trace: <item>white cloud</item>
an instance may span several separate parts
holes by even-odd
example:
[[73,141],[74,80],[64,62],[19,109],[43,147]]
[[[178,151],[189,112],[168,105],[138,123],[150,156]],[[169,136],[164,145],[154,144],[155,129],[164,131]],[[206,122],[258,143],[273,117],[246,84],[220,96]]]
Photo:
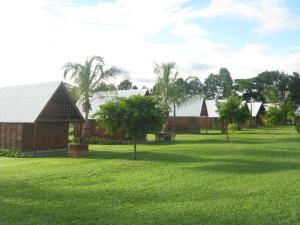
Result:
[[202,9],[195,13],[195,15],[209,18],[219,16],[234,16],[236,20],[243,18],[249,20],[253,20],[258,22],[258,27],[254,29],[255,33],[262,35],[274,32],[278,32],[286,30],[294,30],[300,28],[300,17],[292,13],[291,10],[284,6],[283,3],[286,1],[280,0],[216,0],[212,0],[208,7]]
[[[66,1],[30,0],[26,1],[18,0],[0,2],[0,25],[1,29],[0,42],[0,59],[1,65],[0,86],[25,83],[41,82],[62,79],[61,67],[65,62],[82,61],[89,55],[102,55],[108,64],[113,64],[129,71],[129,76],[141,85],[145,82],[155,81],[155,76],[153,72],[153,62],[170,61],[175,61],[183,75],[197,75],[203,79],[209,72],[216,72],[222,66],[227,67],[235,78],[240,77],[254,76],[259,71],[272,68],[288,71],[300,71],[299,61],[299,51],[295,50],[288,54],[276,54],[265,46],[249,44],[238,50],[224,44],[215,42],[210,40],[210,34],[205,30],[190,20],[195,17],[194,13],[198,11],[193,8],[185,8],[181,6],[188,0],[141,1],[137,0],[121,0],[111,3],[99,3],[93,6],[79,6]],[[168,28],[172,34],[182,38],[181,43],[154,43],[147,40],[150,35],[157,35]]]

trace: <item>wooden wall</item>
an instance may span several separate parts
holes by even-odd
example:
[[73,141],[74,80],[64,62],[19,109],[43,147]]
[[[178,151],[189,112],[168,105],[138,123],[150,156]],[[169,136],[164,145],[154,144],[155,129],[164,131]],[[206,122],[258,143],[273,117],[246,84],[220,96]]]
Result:
[[23,151],[34,151],[35,149],[38,151],[43,150],[47,150],[62,149],[67,148],[68,144],[68,122],[38,122],[36,126],[36,137],[34,140],[34,124],[24,124],[4,123],[0,124],[0,149],[9,149]]
[[219,130],[220,128],[220,123],[218,118],[198,117],[176,117],[174,120],[174,117],[170,117],[168,121],[168,130],[171,131],[173,130],[173,123],[175,120],[175,132],[178,133],[199,133],[204,131],[202,130]]
[[[121,132],[121,131],[114,135],[107,134],[104,128],[97,126],[96,120],[89,120],[89,123],[87,128],[87,132],[86,136],[89,138],[110,139],[108,140],[117,140],[121,141],[124,140],[125,136],[123,132]],[[74,122],[74,136],[78,138],[80,138],[82,133],[83,125],[84,124],[80,122],[76,122],[75,124]]]
[[0,148],[3,149],[21,150],[22,148],[22,142],[23,126],[22,124],[12,123],[0,123]]

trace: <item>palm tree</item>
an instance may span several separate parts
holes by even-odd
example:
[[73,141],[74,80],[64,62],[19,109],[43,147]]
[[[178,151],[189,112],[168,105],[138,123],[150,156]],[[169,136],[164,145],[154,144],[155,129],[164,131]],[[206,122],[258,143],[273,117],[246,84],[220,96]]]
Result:
[[86,134],[86,130],[88,125],[89,114],[91,109],[91,99],[93,95],[96,91],[100,83],[121,73],[121,70],[115,67],[107,68],[109,69],[104,69],[105,64],[103,58],[99,56],[92,56],[94,57],[87,58],[84,64],[76,63],[68,63],[63,66],[64,74],[63,73],[65,80],[69,76],[74,83],[76,87],[79,100],[82,104],[82,108],[84,113],[84,124],[81,136],[81,141],[85,141]]
[[180,103],[182,99],[179,92],[177,90],[175,83],[177,79],[178,75],[178,73],[175,69],[175,63],[170,62],[172,63],[169,63],[155,64],[155,68],[154,71],[157,75],[157,79],[155,87],[156,87],[156,94],[160,96],[162,100],[162,104],[166,113],[166,121],[163,126],[162,128],[162,132],[165,132],[167,128],[170,108],[171,105],[173,105],[174,117],[175,119],[175,105]]

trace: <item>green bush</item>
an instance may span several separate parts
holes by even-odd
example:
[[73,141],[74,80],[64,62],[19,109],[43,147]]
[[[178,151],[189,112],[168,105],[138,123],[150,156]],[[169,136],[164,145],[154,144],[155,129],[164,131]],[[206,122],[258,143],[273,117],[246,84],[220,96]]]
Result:
[[228,129],[230,132],[234,132],[239,130],[238,125],[234,123],[228,125]]
[[300,120],[297,120],[295,124],[295,128],[298,133],[300,133]]
[[7,150],[3,149],[2,151],[0,148],[0,157],[5,157],[20,158],[27,158],[31,157],[31,156],[20,152],[11,150]]

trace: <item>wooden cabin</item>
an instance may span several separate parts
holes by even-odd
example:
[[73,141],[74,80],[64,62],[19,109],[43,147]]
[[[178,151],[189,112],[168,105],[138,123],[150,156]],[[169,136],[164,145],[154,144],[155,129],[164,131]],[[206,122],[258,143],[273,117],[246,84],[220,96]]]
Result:
[[180,105],[170,106],[171,110],[169,115],[167,131],[173,131],[176,133],[196,133],[194,134],[200,133],[203,128],[205,127],[205,123],[206,121],[202,119],[202,118],[206,116],[206,111],[203,110],[203,104],[205,104],[205,102],[203,98],[199,96],[195,96],[184,103]]
[[[136,95],[147,96],[149,95],[149,91],[146,89],[134,89],[132,90],[118,90],[116,91],[98,92],[93,95],[91,103],[91,110],[89,116],[89,123],[86,130],[86,137],[93,139],[116,140],[122,142],[125,138],[125,133],[121,131],[113,135],[107,133],[105,129],[101,127],[101,124],[97,124],[93,116],[98,109],[99,109],[101,105],[106,103],[118,97],[125,97],[125,98]],[[83,127],[84,122],[75,122],[74,125],[74,137],[80,138],[82,133]],[[77,105],[80,110],[82,110],[82,103],[79,102]],[[84,115],[83,111],[80,112]]]
[[[205,100],[205,104],[203,104],[203,108],[202,111],[206,111],[205,116],[202,116],[201,118],[204,122],[203,121],[204,127],[204,129],[209,130],[220,130],[221,128],[220,116],[218,112],[217,101],[218,100]],[[219,102],[224,102],[224,100],[219,100]]]
[[82,116],[66,90],[64,84],[60,82],[52,82],[39,84],[0,88],[0,149],[9,149],[24,152],[33,152],[55,150],[65,150],[68,145],[68,134],[69,122],[79,122],[83,120]]
[[258,126],[264,125],[264,123],[263,116],[266,111],[266,110],[262,102],[251,102],[246,104],[248,105],[247,106],[251,116],[253,125]]

